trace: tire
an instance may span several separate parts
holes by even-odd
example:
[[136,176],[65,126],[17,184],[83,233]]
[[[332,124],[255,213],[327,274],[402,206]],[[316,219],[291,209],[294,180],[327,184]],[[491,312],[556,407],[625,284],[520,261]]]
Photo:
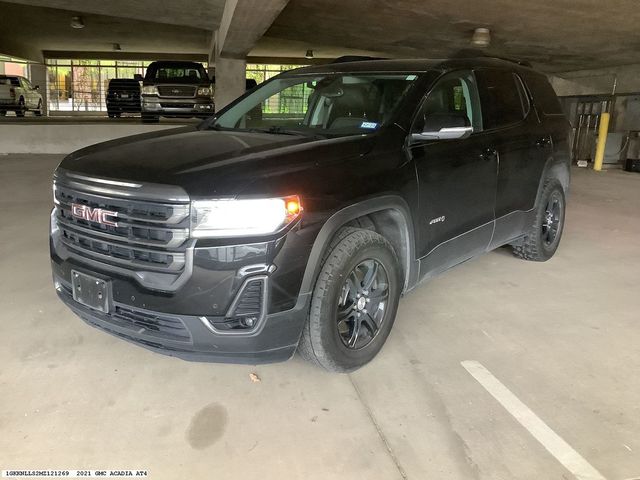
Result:
[[312,296],[310,311],[297,349],[302,357],[330,371],[347,373],[358,369],[373,359],[385,343],[394,322],[402,287],[402,276],[398,260],[393,248],[385,238],[373,231],[347,227],[337,232],[324,259]]
[[34,112],[35,115],[38,116],[42,116],[42,100],[40,100],[38,104],[37,108]]
[[0,116],[6,116],[6,112],[7,114],[6,110],[0,110]]
[[22,98],[20,98],[17,111],[16,109],[15,112],[15,113],[17,117],[24,117],[25,115],[26,108],[25,107],[24,99]]
[[528,230],[521,244],[513,245],[513,255],[526,260],[543,262],[548,260],[555,254],[561,239],[564,227],[566,202],[563,187],[557,179],[546,179],[541,194],[536,206],[535,217],[533,223]]
[[155,115],[145,114],[143,113],[141,117],[142,117],[142,122],[145,123],[158,123],[159,121],[159,116]]

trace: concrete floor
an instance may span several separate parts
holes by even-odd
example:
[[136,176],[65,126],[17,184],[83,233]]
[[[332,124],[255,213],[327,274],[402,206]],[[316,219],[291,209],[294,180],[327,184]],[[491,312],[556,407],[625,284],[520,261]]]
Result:
[[[640,477],[640,311],[637,298],[640,279],[640,174],[575,170],[565,236],[556,257],[544,264],[519,261],[504,248],[461,266],[418,288],[402,301],[394,330],[381,354],[368,366],[351,375],[327,374],[297,358],[283,364],[256,367],[190,363],[154,354],[88,327],[68,311],[54,296],[48,265],[47,223],[51,202],[50,175],[60,156],[0,156],[0,388],[0,468],[147,468],[152,479],[249,478],[278,479],[570,479],[575,478],[460,365],[465,360],[478,360],[553,430],[609,480],[622,480]],[[253,371],[262,379],[258,384],[249,379]]]

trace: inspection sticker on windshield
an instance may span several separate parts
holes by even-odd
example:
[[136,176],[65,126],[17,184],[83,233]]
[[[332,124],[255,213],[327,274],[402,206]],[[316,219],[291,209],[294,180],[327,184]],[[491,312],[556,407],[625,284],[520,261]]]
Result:
[[360,128],[367,129],[375,129],[378,127],[378,123],[374,122],[362,122],[360,126]]

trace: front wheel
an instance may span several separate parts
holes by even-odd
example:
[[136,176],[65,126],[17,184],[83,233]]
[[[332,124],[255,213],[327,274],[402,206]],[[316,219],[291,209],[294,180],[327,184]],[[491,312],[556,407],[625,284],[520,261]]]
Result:
[[23,117],[25,116],[26,108],[25,103],[23,98],[20,98],[17,111],[16,109],[15,112],[15,113],[17,117]]
[[514,255],[526,260],[537,261],[546,261],[554,255],[560,242],[563,231],[565,219],[565,200],[564,189],[557,179],[547,179],[544,185],[536,208],[533,222],[521,243],[513,246]]
[[350,372],[364,365],[374,358],[384,344],[393,325],[402,288],[402,276],[398,260],[393,248],[385,238],[373,231],[346,227],[338,233],[323,264],[313,292],[310,311],[298,348],[299,353],[305,358],[333,372]]

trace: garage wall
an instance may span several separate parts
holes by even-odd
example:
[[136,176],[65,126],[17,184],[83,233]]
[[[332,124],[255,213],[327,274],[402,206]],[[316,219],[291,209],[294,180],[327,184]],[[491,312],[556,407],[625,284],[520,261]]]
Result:
[[617,82],[616,93],[636,93],[640,92],[640,64],[636,64],[612,68],[589,70],[583,70],[561,73],[550,76],[551,82],[558,95],[563,96],[583,95],[606,94],[611,94],[614,81],[617,77]]

